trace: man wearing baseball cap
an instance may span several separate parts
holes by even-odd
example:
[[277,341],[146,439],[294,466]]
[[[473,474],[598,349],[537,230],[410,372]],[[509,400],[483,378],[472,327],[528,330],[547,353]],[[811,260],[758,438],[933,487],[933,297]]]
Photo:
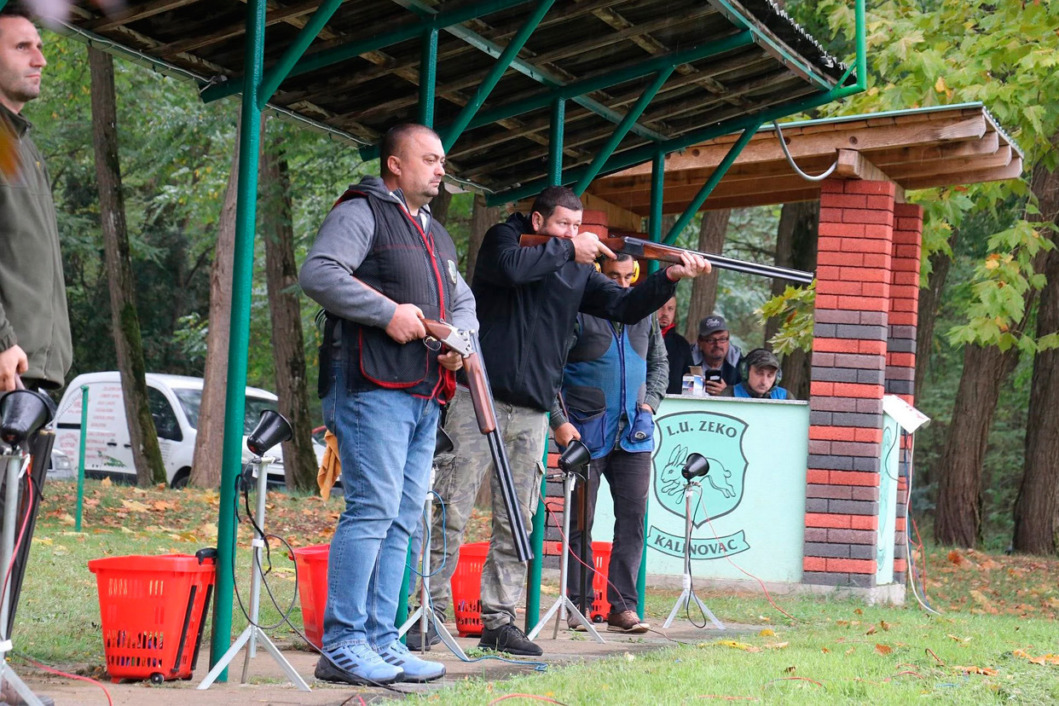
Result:
[[763,348],[759,348],[748,353],[744,359],[746,374],[746,380],[737,384],[733,387],[733,396],[739,398],[771,399],[780,400],[789,399],[788,391],[778,385],[782,377],[779,360],[773,352]]
[[725,319],[718,315],[709,315],[700,322],[697,343],[692,349],[692,365],[702,367],[706,392],[714,396],[730,394],[729,389],[743,380],[739,370],[739,364],[742,358],[740,349],[730,343],[730,335]]

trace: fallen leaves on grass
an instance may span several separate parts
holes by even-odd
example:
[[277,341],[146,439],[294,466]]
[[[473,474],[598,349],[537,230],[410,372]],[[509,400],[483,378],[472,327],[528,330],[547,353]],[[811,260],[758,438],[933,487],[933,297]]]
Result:
[[891,654],[893,650],[890,646],[883,644],[875,644],[875,650],[878,654],[883,655],[887,655]]
[[1021,649],[1017,649],[1012,652],[1013,656],[1025,659],[1034,664],[1042,665],[1059,665],[1059,655],[1050,653],[1038,657],[1034,657],[1027,652]]
[[966,674],[978,674],[988,676],[994,676],[998,673],[996,669],[976,666],[952,666],[951,669]]

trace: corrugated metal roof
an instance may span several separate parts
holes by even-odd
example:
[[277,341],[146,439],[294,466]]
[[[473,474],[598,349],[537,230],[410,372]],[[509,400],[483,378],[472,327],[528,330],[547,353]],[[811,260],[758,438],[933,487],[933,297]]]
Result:
[[[561,0],[553,4],[450,152],[450,171],[495,192],[547,176],[550,105],[557,96],[567,97],[563,167],[589,164],[662,65],[678,64],[620,146],[617,153],[680,137],[702,128],[821,93],[844,78],[846,68],[768,0]],[[538,5],[524,0],[435,1],[413,0],[345,0],[309,47],[299,67],[280,85],[269,105],[363,143],[373,143],[394,121],[417,120],[423,33],[433,24],[439,28],[435,124],[442,136],[468,103],[501,52]],[[244,65],[246,5],[244,0],[127,0],[123,15],[107,18],[92,0],[77,0],[69,27],[81,36],[101,41],[105,47],[195,79],[208,100],[238,89]],[[269,0],[266,27],[265,69],[279,60],[323,0]]]

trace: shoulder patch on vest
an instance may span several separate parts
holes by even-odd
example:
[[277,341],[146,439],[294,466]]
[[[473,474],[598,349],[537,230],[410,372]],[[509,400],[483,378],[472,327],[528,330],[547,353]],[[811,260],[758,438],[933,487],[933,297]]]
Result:
[[458,275],[458,271],[456,262],[452,260],[447,260],[447,266],[449,277],[453,285],[457,284]]

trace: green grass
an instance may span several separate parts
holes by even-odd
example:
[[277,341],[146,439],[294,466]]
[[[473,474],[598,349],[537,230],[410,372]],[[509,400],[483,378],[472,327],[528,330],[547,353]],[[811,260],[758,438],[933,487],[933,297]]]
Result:
[[[860,601],[802,597],[781,597],[776,603],[798,619],[790,622],[760,597],[704,595],[705,602],[723,620],[762,625],[755,633],[718,638],[713,631],[702,641],[648,653],[583,664],[493,683],[470,681],[421,698],[437,704],[487,703],[509,694],[530,694],[569,704],[628,703],[685,704],[718,701],[831,704],[850,703],[892,704],[925,703],[1054,703],[1059,701],[1059,666],[1035,664],[1015,653],[1021,649],[1035,658],[1056,650],[1056,630],[1051,620],[1026,620],[1017,616],[960,614],[932,617],[916,607],[866,607]],[[651,595],[647,611],[657,625],[672,604],[675,595]]]
[[[1059,659],[1030,662],[1059,652],[1055,622],[1059,608],[1059,560],[927,548],[927,598],[944,614],[933,617],[913,602],[903,607],[869,606],[856,599],[783,595],[772,598],[793,620],[783,615],[760,594],[699,593],[711,610],[728,623],[756,626],[752,631],[719,637],[711,630],[701,642],[529,674],[502,681],[467,680],[418,698],[441,704],[487,703],[510,694],[524,693],[568,704],[627,703],[676,704],[727,701],[828,704],[987,703],[1059,703]],[[211,531],[218,513],[218,493],[117,487],[88,482],[83,532],[73,533],[74,484],[48,483],[23,589],[15,632],[16,651],[60,668],[102,675],[103,655],[95,577],[87,569],[87,561],[104,556],[193,552],[216,543]],[[326,542],[342,502],[270,493],[267,529],[299,546]],[[271,584],[281,602],[289,601],[294,591],[292,564],[276,549]],[[676,600],[676,592],[649,591],[646,615],[658,627]],[[236,580],[249,593],[249,532],[241,523]],[[281,644],[297,648],[298,638],[288,627],[268,631]],[[263,599],[262,622],[276,622],[279,613]],[[487,517],[478,517],[470,538],[480,540]],[[234,607],[233,636],[247,623]],[[301,615],[296,601],[291,621],[300,627]]]

